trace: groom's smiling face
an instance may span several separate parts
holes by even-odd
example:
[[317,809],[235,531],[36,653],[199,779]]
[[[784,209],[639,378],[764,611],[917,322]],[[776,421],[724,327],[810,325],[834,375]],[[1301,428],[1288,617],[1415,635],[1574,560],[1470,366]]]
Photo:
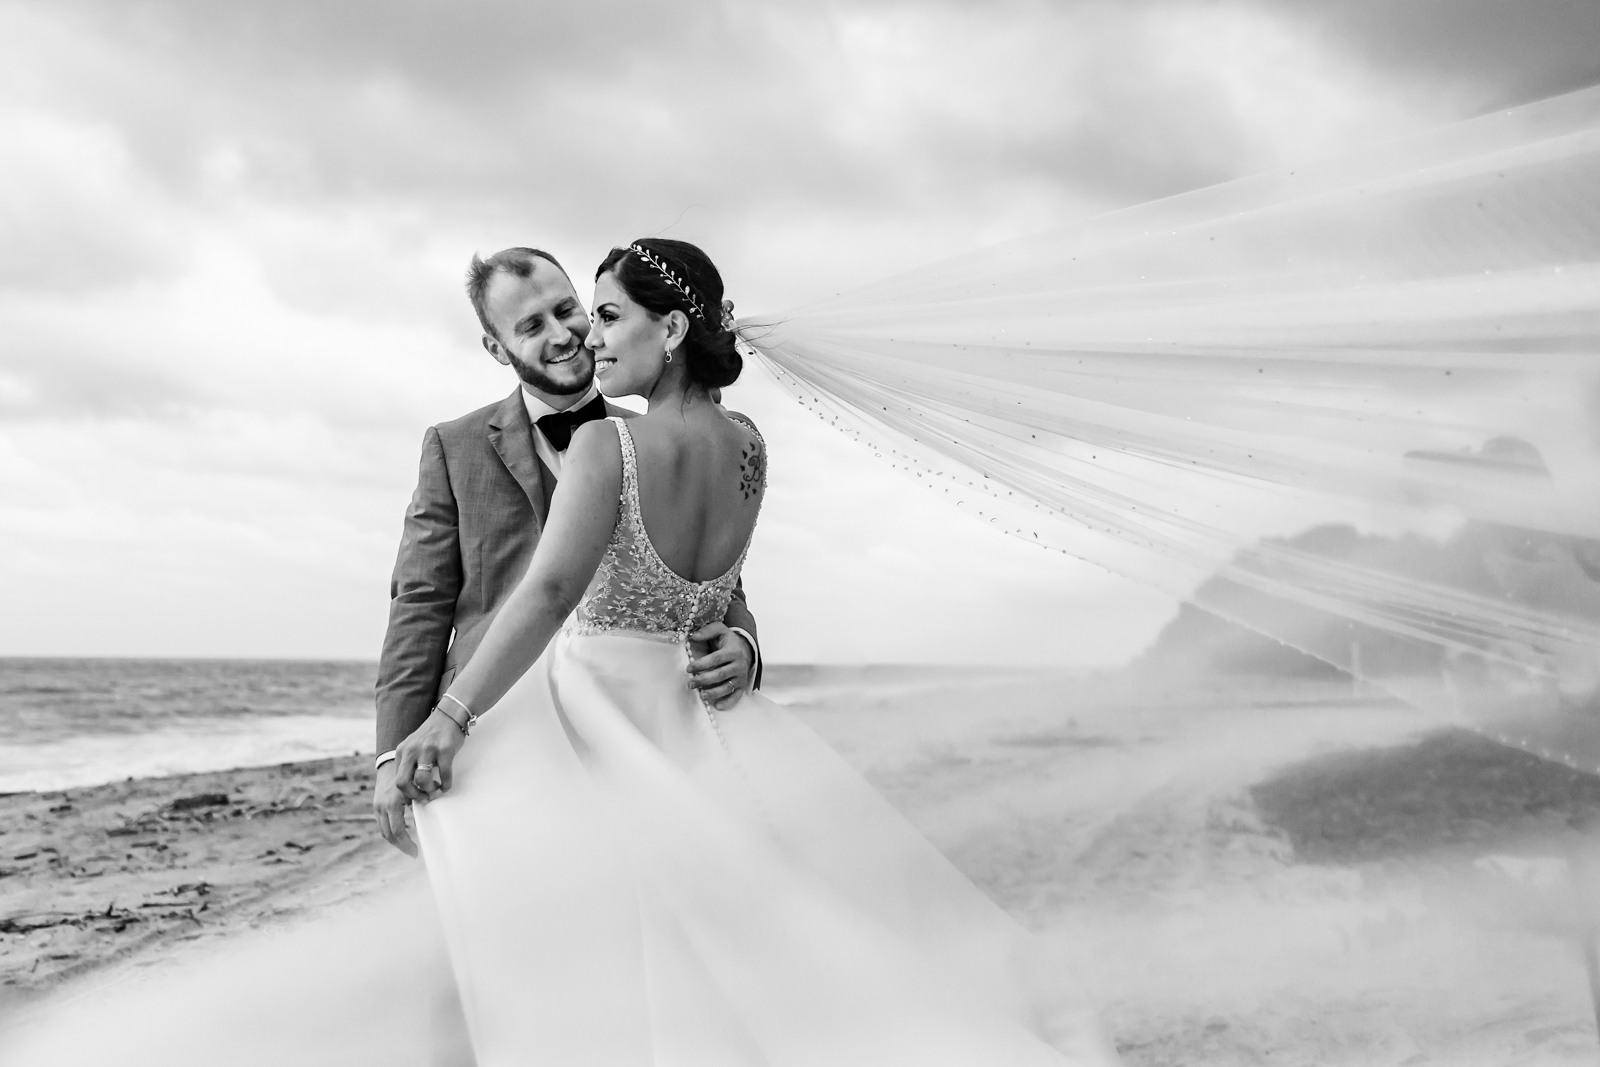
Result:
[[593,354],[582,344],[589,331],[588,315],[565,272],[551,262],[536,258],[526,279],[506,270],[496,271],[484,291],[484,312],[493,333],[484,337],[485,348],[499,361],[513,367],[521,379],[535,391],[556,398],[586,392],[594,378]]

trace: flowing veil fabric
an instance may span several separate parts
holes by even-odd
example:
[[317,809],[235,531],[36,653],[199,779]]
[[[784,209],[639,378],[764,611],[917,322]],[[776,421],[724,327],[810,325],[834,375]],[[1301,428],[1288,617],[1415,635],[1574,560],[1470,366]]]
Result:
[[544,668],[530,672],[482,723],[481,743],[463,749],[456,790],[418,815],[428,866],[480,1067],[535,1063],[709,1067],[869,1067],[1103,1062],[1097,1039],[1076,1011],[1075,990],[1056,981],[1022,929],[980,893],[803,724],[757,693],[714,719],[680,680],[686,658],[683,642],[624,633],[558,636]]
[[[1204,190],[953,260],[776,318],[742,322],[743,335],[802,404],[993,528],[1170,590],[1222,618],[1370,678],[1417,701],[1455,709],[1481,730],[1594,771],[1600,764],[1595,695],[1600,644],[1600,90],[1583,91],[1320,165]],[[536,669],[506,699],[535,707],[555,693],[564,715],[488,718],[471,760],[533,759],[543,775],[460,775],[460,792],[421,814],[447,939],[468,938],[487,955],[454,963],[469,997],[494,996],[479,984],[545,949],[625,976],[604,998],[579,1004],[550,978],[551,1009],[468,1020],[502,1044],[616,1015],[615,1044],[629,1056],[658,1040],[688,1062],[777,1032],[788,1049],[808,1050],[805,1019],[850,1019],[849,994],[941,1035],[992,1040],[1035,1062],[1026,997],[981,977],[1010,967],[1006,920],[969,893],[792,720],[764,700],[726,720],[735,760],[703,731],[646,752],[624,726],[653,696],[616,690],[616,677],[679,677],[681,648],[626,638],[583,637],[557,670]],[[149,982],[61,1006],[2,1050],[7,1064],[399,1063],[426,1038],[428,1007],[411,975],[441,965],[438,928],[412,895],[308,923]],[[882,944],[860,959],[916,995],[738,972],[765,947],[828,962]],[[901,899],[855,877],[885,840],[891,866],[925,873],[931,892]],[[517,820],[533,846],[497,856],[489,815]],[[896,948],[906,927],[974,933],[911,943],[941,946],[929,959]],[[612,866],[612,890],[526,918]],[[771,893],[793,923],[752,928],[748,899]],[[522,932],[498,944],[470,930],[497,918]],[[839,843],[816,833],[843,816],[862,832]],[[643,675],[611,670],[619,658],[663,660]],[[804,871],[760,842],[775,829]],[[642,889],[620,878],[643,862],[657,875]],[[977,981],[949,979],[952,959],[971,961]],[[666,965],[645,978],[640,948]],[[457,844],[492,835],[470,860]]]
[[1411,701],[1456,712],[1488,734],[1592,772],[1600,769],[1600,215],[1600,87],[1532,104],[1309,167],[1228,183],[973,253],[779,316],[741,320],[741,332],[779,382],[812,411],[917,482],[995,529],[1161,588],[1237,625],[1376,682]]

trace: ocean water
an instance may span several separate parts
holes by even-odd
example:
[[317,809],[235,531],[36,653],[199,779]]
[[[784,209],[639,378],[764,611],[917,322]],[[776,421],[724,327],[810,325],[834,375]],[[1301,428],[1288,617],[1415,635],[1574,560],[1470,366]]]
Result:
[[372,751],[375,663],[310,661],[0,658],[0,792],[60,789],[142,777],[260,765]]
[[[0,793],[72,788],[126,779],[270,764],[374,751],[373,695],[376,663],[319,661],[0,658]],[[766,668],[763,693],[803,714],[849,703],[867,693],[879,701],[994,671],[908,666],[822,666],[778,664]]]

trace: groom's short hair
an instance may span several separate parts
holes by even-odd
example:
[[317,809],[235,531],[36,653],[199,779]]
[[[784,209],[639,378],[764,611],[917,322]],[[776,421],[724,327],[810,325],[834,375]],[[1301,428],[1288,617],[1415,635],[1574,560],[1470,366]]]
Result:
[[525,247],[512,247],[495,253],[486,259],[482,259],[475,252],[469,266],[466,279],[466,291],[483,331],[489,336],[501,340],[487,317],[485,305],[487,287],[495,273],[503,271],[522,278],[531,276],[536,258],[546,260],[567,274],[555,256],[540,249]]

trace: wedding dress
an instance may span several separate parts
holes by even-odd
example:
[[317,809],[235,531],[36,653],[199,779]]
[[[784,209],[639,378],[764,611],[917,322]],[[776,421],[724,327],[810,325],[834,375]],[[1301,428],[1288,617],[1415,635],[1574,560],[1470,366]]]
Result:
[[452,792],[415,810],[432,894],[409,882],[148,962],[116,969],[29,1012],[0,1002],[0,1061],[11,1067],[334,1065],[459,1064],[458,1013],[444,971],[453,969],[479,1067],[679,1067],[941,1067],[1025,1067],[1109,1061],[1073,987],[1038,956],[1031,938],[968,882],[811,731],[774,702],[750,693],[725,712],[710,711],[686,685],[687,634],[723,616],[744,557],[714,581],[689,582],[671,571],[654,549],[640,515],[636,458],[626,424],[618,423],[625,469],[616,530],[581,607],[537,663],[484,718],[458,757]]
[[687,685],[688,633],[723,617],[744,559],[712,581],[692,582],[673,572],[656,552],[641,517],[636,452],[625,421],[614,418],[622,445],[623,480],[618,519],[603,561],[577,611],[541,659],[483,720],[457,759],[454,788],[417,812],[423,852],[480,1067],[538,1064],[866,1067],[1069,1063],[1047,1038],[1051,1008],[1030,986],[1029,940],[1024,932],[955,870],[814,734],[774,702],[752,692],[724,713],[709,709]]

